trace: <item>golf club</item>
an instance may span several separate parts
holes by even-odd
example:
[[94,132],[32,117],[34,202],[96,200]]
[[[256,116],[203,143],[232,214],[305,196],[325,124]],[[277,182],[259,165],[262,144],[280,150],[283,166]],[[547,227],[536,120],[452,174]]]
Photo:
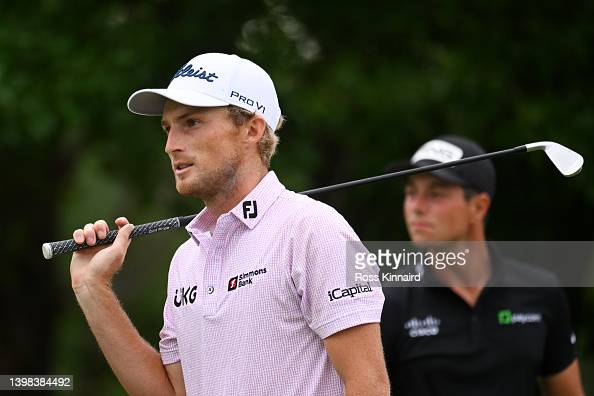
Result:
[[[496,158],[520,152],[543,151],[563,176],[569,177],[577,175],[581,171],[584,160],[580,154],[562,145],[551,141],[543,141],[528,144],[509,149],[484,154],[447,162],[434,164],[376,176],[304,191],[300,194],[311,195],[322,193],[396,177],[404,176],[457,166],[487,159]],[[197,215],[190,215],[167,219],[135,226],[130,238],[186,226]],[[78,244],[72,239],[62,241],[43,243],[42,248],[43,256],[47,259],[63,254],[81,250],[89,247],[86,243]],[[118,230],[111,230],[105,238],[97,241],[94,247],[113,243],[117,235]]]

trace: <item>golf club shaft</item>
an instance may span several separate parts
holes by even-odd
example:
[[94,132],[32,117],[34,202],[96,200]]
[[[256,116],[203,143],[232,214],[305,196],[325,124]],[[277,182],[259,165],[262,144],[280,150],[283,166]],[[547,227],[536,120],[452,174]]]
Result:
[[[360,185],[396,177],[405,176],[436,170],[488,159],[495,158],[520,152],[527,152],[526,146],[518,146],[518,147],[461,159],[453,161],[424,166],[367,178],[346,182],[324,187],[304,191],[300,193],[306,195],[311,195],[333,191],[338,189]],[[186,226],[197,215],[190,215],[167,219],[135,226],[130,238]],[[56,256],[73,252],[90,247],[85,242],[79,245],[72,239],[54,242],[44,243],[42,247],[43,254],[46,259],[50,259]],[[107,234],[106,238],[97,240],[95,246],[100,246],[113,243],[117,235],[118,230],[112,230]]]
[[407,176],[415,174],[427,172],[440,169],[447,168],[488,159],[495,158],[520,152],[526,152],[527,150],[526,146],[519,146],[514,148],[465,158],[458,160],[441,163],[415,168],[405,170],[361,179],[318,188],[304,191],[300,194],[309,195],[323,193],[333,191],[338,189],[360,185],[396,177]]

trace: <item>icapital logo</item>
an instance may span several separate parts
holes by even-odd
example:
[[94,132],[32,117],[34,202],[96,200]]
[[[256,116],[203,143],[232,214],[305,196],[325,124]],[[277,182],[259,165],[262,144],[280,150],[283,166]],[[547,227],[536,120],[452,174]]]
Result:
[[438,334],[440,329],[439,327],[441,322],[440,319],[434,317],[430,315],[423,319],[419,319],[414,317],[409,320],[404,324],[404,328],[408,331],[410,337],[413,338],[427,336],[434,336]]
[[353,298],[356,294],[372,292],[372,288],[368,282],[367,285],[356,284],[354,287],[344,288],[345,289],[337,288],[327,292],[330,301],[334,301],[345,297],[349,297]]
[[266,268],[261,268],[256,270],[250,271],[230,278],[228,282],[228,291],[232,291],[238,288],[253,284],[253,278],[259,275],[264,274],[267,272]]
[[539,313],[512,313],[512,311],[508,309],[498,311],[497,315],[498,319],[498,323],[501,325],[523,324],[530,323],[539,323],[542,319],[542,315]]

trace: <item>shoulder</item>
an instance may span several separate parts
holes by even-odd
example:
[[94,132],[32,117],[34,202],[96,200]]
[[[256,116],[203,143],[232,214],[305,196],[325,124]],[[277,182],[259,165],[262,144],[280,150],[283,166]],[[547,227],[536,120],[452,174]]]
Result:
[[393,320],[393,318],[400,318],[409,304],[410,300],[410,294],[411,288],[407,287],[383,287],[383,291],[385,299],[382,315],[383,320]]
[[307,227],[312,226],[325,228],[338,227],[346,227],[352,229],[346,220],[335,208],[320,201],[311,198],[305,195],[299,194],[292,191],[285,190],[279,198],[279,205],[288,216],[288,220],[295,225],[302,227]]
[[404,322],[410,307],[411,289],[407,287],[384,287],[382,290],[385,298],[381,316],[380,326],[383,342],[387,355],[392,355],[402,333]]
[[536,265],[529,264],[507,257],[495,264],[500,266],[503,273],[502,281],[505,283],[501,286],[523,286],[543,288],[560,288],[560,282],[555,274]]
[[192,260],[195,256],[197,252],[197,246],[191,238],[189,238],[178,247],[171,260],[169,273],[170,275],[174,271],[180,270],[184,265]]

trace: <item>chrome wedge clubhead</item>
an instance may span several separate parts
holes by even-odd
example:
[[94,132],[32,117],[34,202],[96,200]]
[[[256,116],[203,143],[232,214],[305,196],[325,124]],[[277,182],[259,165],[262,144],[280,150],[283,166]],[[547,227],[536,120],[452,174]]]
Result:
[[558,143],[547,141],[537,142],[524,145],[528,151],[542,150],[564,176],[569,177],[577,175],[581,171],[584,161],[582,156],[578,153]]

